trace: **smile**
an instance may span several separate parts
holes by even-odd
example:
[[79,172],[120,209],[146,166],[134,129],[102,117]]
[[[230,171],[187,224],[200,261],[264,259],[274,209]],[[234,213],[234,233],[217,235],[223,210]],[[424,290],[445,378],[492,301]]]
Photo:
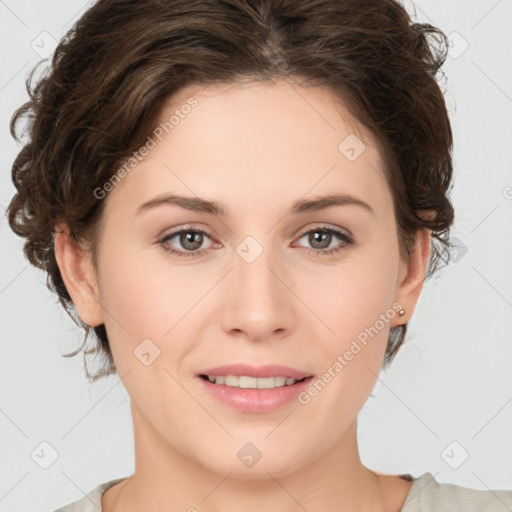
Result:
[[239,376],[232,375],[220,376],[201,375],[201,378],[206,379],[210,382],[215,384],[238,388],[249,389],[270,389],[293,385],[294,384],[303,380],[301,379],[288,378],[283,376],[269,377],[263,377],[257,378],[243,375]]

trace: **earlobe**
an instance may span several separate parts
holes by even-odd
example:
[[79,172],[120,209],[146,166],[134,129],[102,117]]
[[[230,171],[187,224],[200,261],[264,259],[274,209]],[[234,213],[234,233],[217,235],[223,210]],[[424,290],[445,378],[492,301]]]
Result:
[[69,226],[65,223],[61,223],[56,228],[54,247],[55,257],[64,283],[79,316],[84,323],[90,326],[95,326],[104,323],[103,317],[99,300],[97,281],[93,267],[90,252],[79,247],[72,239],[70,235]]
[[431,230],[425,228],[418,231],[416,237],[416,244],[409,256],[409,261],[405,263],[406,267],[405,275],[400,283],[396,293],[396,300],[401,306],[405,313],[400,319],[395,326],[407,323],[411,318],[421,292],[430,260],[431,250]]

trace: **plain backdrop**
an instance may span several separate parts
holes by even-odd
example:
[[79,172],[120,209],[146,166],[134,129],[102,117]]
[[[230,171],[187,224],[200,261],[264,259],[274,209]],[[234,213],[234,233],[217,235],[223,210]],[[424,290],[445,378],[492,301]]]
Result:
[[[404,3],[417,20],[429,22],[442,29],[452,42],[444,70],[448,81],[442,84],[453,125],[455,176],[453,200],[457,212],[453,235],[459,246],[453,262],[435,278],[426,283],[403,348],[388,371],[383,371],[359,418],[360,450],[363,464],[379,472],[421,474],[429,470],[437,480],[480,489],[512,489],[512,59],[512,0],[424,0]],[[1,51],[0,74],[0,223],[1,249],[0,282],[1,388],[0,419],[2,454],[0,465],[0,511],[50,511],[79,498],[101,482],[132,474],[134,467],[133,435],[128,396],[117,376],[89,385],[83,370],[82,355],[67,359],[59,355],[75,347],[83,338],[45,285],[45,274],[29,265],[22,252],[22,241],[11,232],[4,214],[14,190],[10,177],[11,164],[19,148],[8,133],[9,116],[27,97],[23,81],[31,68],[47,54],[90,4],[80,0],[53,1],[0,0],[0,31]]]

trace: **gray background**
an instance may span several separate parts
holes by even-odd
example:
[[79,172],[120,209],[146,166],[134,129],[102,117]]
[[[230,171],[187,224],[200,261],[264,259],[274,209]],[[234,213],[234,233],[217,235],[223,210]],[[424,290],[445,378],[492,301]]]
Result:
[[[443,30],[453,42],[444,70],[448,78],[446,96],[454,131],[456,224],[453,233],[462,247],[452,264],[425,286],[405,344],[389,371],[382,373],[371,397],[361,412],[359,422],[360,448],[363,463],[376,471],[392,473],[409,472],[416,476],[430,470],[437,480],[480,489],[512,489],[512,258],[512,31],[512,0],[466,1],[424,0],[404,3],[411,14],[415,6],[417,21],[429,21]],[[1,396],[0,421],[3,454],[0,464],[0,510],[48,511],[79,498],[101,482],[131,474],[134,468],[133,435],[128,397],[117,377],[89,385],[83,373],[82,356],[63,358],[59,354],[75,347],[82,337],[45,285],[45,275],[23,259],[22,241],[11,232],[3,213],[14,191],[10,178],[10,165],[19,149],[8,133],[8,120],[14,109],[27,99],[23,80],[35,63],[52,50],[52,38],[60,39],[89,5],[81,0],[52,1],[0,0],[1,63],[0,68],[0,207],[1,262],[0,269]],[[40,466],[51,463],[51,449],[40,443],[49,442],[59,456],[46,470]]]

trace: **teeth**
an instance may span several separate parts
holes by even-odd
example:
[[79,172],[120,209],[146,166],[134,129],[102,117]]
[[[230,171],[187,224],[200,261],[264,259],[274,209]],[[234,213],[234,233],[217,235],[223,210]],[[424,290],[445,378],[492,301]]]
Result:
[[216,384],[225,385],[231,387],[262,389],[270,389],[292,385],[298,381],[297,379],[283,377],[283,376],[264,378],[257,378],[246,376],[238,376],[228,375],[226,376],[207,376],[209,381]]

